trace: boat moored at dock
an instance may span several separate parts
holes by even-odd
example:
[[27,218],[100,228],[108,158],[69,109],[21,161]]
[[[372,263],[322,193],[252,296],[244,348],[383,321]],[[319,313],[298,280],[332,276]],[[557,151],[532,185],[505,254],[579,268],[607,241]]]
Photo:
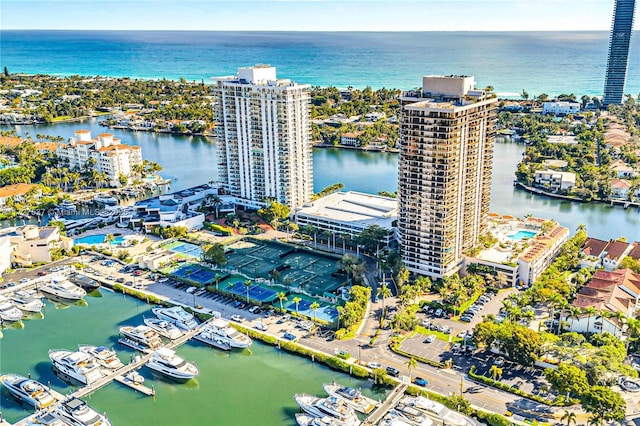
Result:
[[65,375],[74,379],[83,384],[91,384],[104,376],[94,359],[88,354],[80,351],[74,352],[62,349],[49,351],[49,357],[56,369]]
[[234,328],[230,326],[229,322],[221,318],[217,318],[203,327],[200,336],[212,340],[216,336],[220,337],[223,341],[227,343],[233,348],[249,348],[252,344],[252,340],[247,336],[241,333]]
[[345,403],[353,408],[357,411],[366,414],[368,414],[381,404],[370,398],[363,396],[360,390],[345,386],[340,385],[334,382],[334,383],[323,384],[323,388],[328,395],[331,396],[341,398],[345,401]]
[[100,283],[98,281],[91,278],[85,275],[74,273],[69,276],[68,279],[70,282],[82,288],[87,291],[92,291],[100,287]]
[[39,291],[47,297],[53,298],[54,300],[73,301],[79,300],[86,296],[86,291],[65,279],[53,279],[48,283],[40,287]]
[[12,301],[3,296],[0,296],[0,319],[5,322],[15,322],[20,320],[24,315],[22,311],[16,307]]
[[36,291],[18,290],[13,293],[10,297],[14,304],[18,308],[24,312],[33,313],[40,313],[44,305],[41,299],[38,295]]
[[112,371],[117,370],[123,367],[124,365],[121,360],[117,356],[115,350],[103,346],[83,345],[79,345],[79,351],[88,354],[93,357],[97,364]]
[[295,394],[294,399],[301,409],[312,416],[320,418],[328,416],[335,418],[341,421],[346,425],[351,426],[360,424],[354,410],[350,407],[340,398],[331,397],[325,398],[320,398],[312,395],[304,394]]
[[70,423],[64,421],[59,418],[51,412],[47,411],[41,411],[30,417],[25,420],[25,426],[70,426]]
[[124,340],[120,339],[121,343],[127,344],[137,349],[145,351],[156,349],[162,346],[162,341],[157,332],[145,325],[141,325],[137,326],[121,326],[119,329],[121,335],[124,336]]
[[38,381],[22,376],[15,374],[5,374],[0,377],[0,381],[15,398],[33,407],[38,410],[43,409],[48,407],[57,401],[55,397],[51,394],[50,389]]
[[306,413],[295,413],[296,423],[300,426],[344,426],[348,424],[334,417],[324,416],[326,417],[315,417],[310,415]]
[[442,404],[420,396],[408,397],[403,398],[402,402],[407,405],[417,409],[423,412],[438,423],[442,422],[448,425],[455,426],[475,426],[475,422],[470,418],[450,409]]
[[173,379],[181,381],[186,381],[197,376],[200,373],[195,365],[186,361],[175,353],[176,352],[168,348],[163,347],[156,350],[146,364],[146,366],[152,370],[162,374]]
[[170,321],[182,330],[194,330],[198,325],[198,323],[194,316],[179,306],[172,306],[174,307],[167,308],[157,307],[152,309],[152,312],[160,319]]
[[145,325],[157,332],[158,334],[171,340],[179,339],[184,333],[175,325],[169,321],[156,318],[145,318],[144,321]]
[[53,412],[52,412],[55,416],[73,426],[110,426],[111,424],[105,415],[99,414],[84,401],[76,397],[72,397],[62,402]]

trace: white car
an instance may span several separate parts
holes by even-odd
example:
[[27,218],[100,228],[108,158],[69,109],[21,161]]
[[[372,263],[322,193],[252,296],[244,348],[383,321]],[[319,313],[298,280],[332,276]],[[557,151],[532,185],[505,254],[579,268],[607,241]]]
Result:
[[435,342],[436,336],[432,334],[430,335],[428,335],[424,342],[427,343],[432,343],[434,340]]
[[370,362],[366,365],[371,369],[381,369],[383,367],[382,364],[375,362]]
[[159,283],[164,283],[170,280],[166,277],[162,277],[159,279],[158,280]]
[[31,280],[28,278],[21,278],[19,281],[20,284],[23,284],[28,282]]
[[266,331],[268,330],[268,326],[262,322],[258,322],[254,324],[254,328],[261,331]]

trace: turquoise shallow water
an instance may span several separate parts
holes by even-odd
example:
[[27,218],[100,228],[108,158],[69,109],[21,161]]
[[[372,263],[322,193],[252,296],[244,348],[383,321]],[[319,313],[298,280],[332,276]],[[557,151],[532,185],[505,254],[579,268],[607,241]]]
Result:
[[[182,76],[189,80],[211,82],[210,77],[234,74],[239,67],[265,62],[277,67],[279,76],[314,85],[344,87],[379,87],[410,89],[421,85],[421,76],[431,74],[459,74],[474,75],[480,87],[492,85],[498,93],[516,95],[525,89],[533,96],[544,92],[552,96],[563,93],[602,95],[608,48],[608,32],[298,32],[214,32],[110,31],[0,31],[0,66],[7,66],[10,72],[118,76],[177,79]],[[635,33],[629,60],[630,65],[626,92],[636,95],[640,92],[640,37]]]
[[[294,413],[298,411],[292,397],[294,393],[303,392],[322,395],[322,383],[334,380],[357,387],[362,387],[369,396],[384,398],[384,394],[377,395],[371,390],[368,382],[355,380],[302,358],[280,352],[275,348],[255,342],[250,351],[226,353],[211,349],[197,342],[188,342],[176,351],[187,360],[195,362],[201,372],[197,378],[184,384],[173,384],[153,375],[144,366],[140,371],[145,377],[147,386],[153,385],[157,392],[156,398],[143,396],[117,383],[110,384],[86,398],[97,411],[107,413],[113,425],[278,425],[295,424]],[[4,336],[0,341],[0,373],[12,372],[30,376],[66,394],[76,389],[58,379],[54,374],[47,354],[49,349],[59,348],[74,349],[80,344],[104,345],[115,348],[124,362],[128,362],[133,352],[117,345],[118,326],[128,324],[141,324],[144,316],[151,316],[150,307],[142,302],[101,289],[98,297],[87,297],[85,306],[76,305],[61,309],[48,302],[44,319],[24,320],[24,328],[2,329]],[[30,412],[22,408],[2,390],[0,394],[0,412],[12,423]]]

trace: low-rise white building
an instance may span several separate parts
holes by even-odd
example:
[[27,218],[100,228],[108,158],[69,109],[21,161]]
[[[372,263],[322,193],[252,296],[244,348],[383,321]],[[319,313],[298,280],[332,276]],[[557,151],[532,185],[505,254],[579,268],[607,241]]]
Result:
[[628,199],[632,189],[632,185],[630,181],[623,179],[614,178],[610,180],[611,193],[611,197],[626,200]]
[[6,270],[10,268],[12,263],[12,254],[13,250],[9,236],[0,236],[0,275],[4,274]]
[[575,186],[576,178],[575,174],[570,172],[564,172],[549,170],[545,170],[543,171],[536,171],[534,175],[534,186],[542,188],[551,192],[568,191]]
[[163,250],[164,251],[150,253],[141,255],[138,258],[138,265],[140,269],[147,269],[153,271],[155,271],[168,264],[176,257],[175,253],[169,251]]
[[543,114],[567,115],[568,114],[576,114],[580,112],[580,103],[576,102],[562,101],[551,101],[549,102],[544,102],[543,107]]
[[349,146],[353,146],[357,147],[362,145],[360,138],[363,134],[363,132],[348,132],[341,135],[340,142],[341,145]]
[[67,162],[70,168],[83,168],[91,158],[95,161],[93,169],[106,175],[110,186],[120,186],[120,176],[125,176],[129,178],[133,175],[134,166],[142,163],[141,147],[121,144],[119,139],[108,133],[103,133],[92,139],[90,130],[79,130],[75,132],[75,137],[69,139],[68,144],[60,145],[57,149],[56,154]]
[[25,266],[30,266],[36,263],[47,263],[52,262],[51,251],[55,249],[62,249],[69,252],[73,246],[73,239],[67,237],[60,234],[58,227],[52,226],[39,227],[35,225],[26,225],[26,226],[14,228],[8,228],[2,231],[2,237],[9,237],[12,248],[12,262]]
[[299,208],[295,212],[295,222],[299,227],[312,226],[320,232],[325,231],[338,235],[345,234],[354,238],[369,226],[377,225],[387,230],[388,234],[385,243],[390,243],[394,238],[394,223],[397,219],[398,209],[397,199],[351,191],[334,193],[308,203]]

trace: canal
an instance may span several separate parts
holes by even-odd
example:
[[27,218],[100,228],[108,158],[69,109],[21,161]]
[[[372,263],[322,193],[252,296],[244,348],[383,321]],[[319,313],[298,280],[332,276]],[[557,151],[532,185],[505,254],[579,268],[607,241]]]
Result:
[[[495,146],[491,201],[491,210],[497,213],[522,217],[529,215],[555,219],[573,232],[579,224],[585,224],[591,236],[604,239],[626,236],[629,241],[640,240],[640,211],[635,208],[624,209],[600,203],[573,203],[530,194],[513,186],[514,172],[524,150],[524,145],[513,143],[506,139],[500,139]],[[16,132],[24,135],[27,131],[33,138],[37,133],[71,137],[76,130],[89,129],[94,136],[106,131],[114,134],[125,143],[141,146],[143,157],[161,164],[164,168],[160,175],[173,181],[171,189],[176,190],[215,180],[217,173],[215,146],[213,139],[201,137],[177,136],[144,132],[133,132],[116,129],[108,129],[99,125],[99,119],[94,118],[81,122],[31,126],[16,126]],[[346,189],[376,194],[380,189],[392,192],[397,189],[397,154],[359,151],[333,148],[315,148],[314,153],[314,188],[316,192],[333,183],[342,182]],[[3,131],[9,128],[0,126]]]

